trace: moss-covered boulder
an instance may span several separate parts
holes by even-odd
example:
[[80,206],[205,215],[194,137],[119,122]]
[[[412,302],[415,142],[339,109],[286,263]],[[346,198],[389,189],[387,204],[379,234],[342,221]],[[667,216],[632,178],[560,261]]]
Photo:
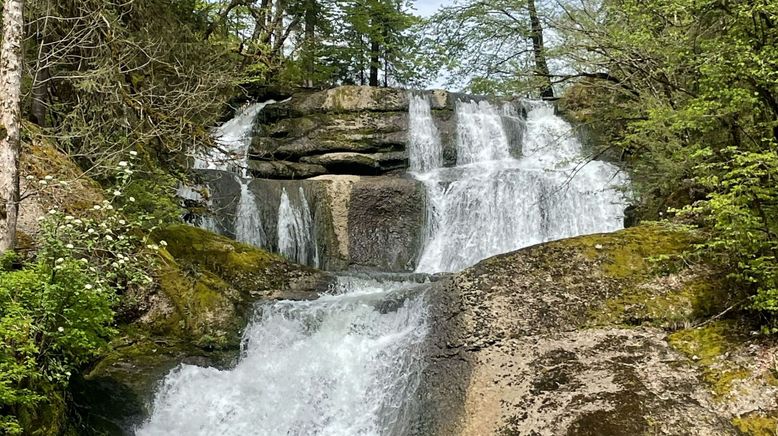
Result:
[[[694,325],[703,325],[732,304],[722,278],[700,266],[690,267],[682,256],[699,237],[685,228],[671,225],[649,224],[610,234],[592,235],[548,243],[491,258],[436,284],[430,292],[430,336],[427,348],[427,364],[419,394],[421,414],[417,434],[596,435],[682,434],[737,434],[739,428],[764,426],[764,418],[771,416],[769,401],[753,409],[741,408],[742,417],[720,400],[713,382],[729,390],[743,374],[731,367],[721,374],[712,362],[733,348],[722,345],[724,336],[719,330],[714,337],[716,346],[701,347]],[[775,392],[763,386],[754,390],[767,397]],[[762,397],[752,393],[751,400]]]
[[171,369],[181,362],[220,366],[230,365],[237,356],[242,332],[256,303],[269,300],[314,298],[329,285],[332,277],[320,271],[288,262],[281,257],[197,228],[183,225],[174,225],[158,231],[153,235],[163,247],[157,275],[158,287],[152,295],[143,296],[138,305],[145,311],[134,323],[122,327],[123,335],[111,344],[111,348],[87,375],[74,385],[75,404],[79,405],[75,414],[79,434],[120,433],[128,429],[146,413],[156,384]]

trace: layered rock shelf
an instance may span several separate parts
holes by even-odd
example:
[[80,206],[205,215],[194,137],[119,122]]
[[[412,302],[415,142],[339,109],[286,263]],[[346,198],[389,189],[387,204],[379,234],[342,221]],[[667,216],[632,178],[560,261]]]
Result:
[[[287,101],[269,106],[257,117],[253,139],[249,151],[249,172],[254,177],[276,179],[304,179],[326,174],[372,175],[395,174],[408,168],[407,145],[409,90],[345,86],[318,92],[299,92]],[[456,99],[465,97],[439,90],[426,91],[434,117],[441,130],[447,162],[452,163],[456,160],[455,144],[454,107]]]

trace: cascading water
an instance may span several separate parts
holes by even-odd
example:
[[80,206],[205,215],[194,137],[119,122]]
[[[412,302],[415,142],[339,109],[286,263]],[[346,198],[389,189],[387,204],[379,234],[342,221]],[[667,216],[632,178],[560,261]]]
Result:
[[[241,358],[233,369],[221,369],[181,365],[166,377],[155,398],[152,415],[135,432],[141,436],[172,435],[333,435],[409,435],[414,412],[412,398],[420,382],[422,345],[427,332],[423,285],[402,281],[383,281],[342,275],[333,291],[314,301],[281,301],[261,306],[245,332]],[[626,183],[613,166],[602,162],[581,163],[581,145],[573,138],[571,127],[553,113],[552,106],[542,103],[530,104],[526,121],[510,105],[499,107],[486,102],[460,102],[457,107],[457,167],[443,168],[441,139],[431,115],[429,99],[411,95],[409,145],[412,172],[426,187],[428,203],[428,240],[416,269],[421,272],[457,271],[491,255],[552,239],[620,228],[624,199],[612,186]],[[276,236],[280,253],[298,262],[317,265],[318,254],[311,210],[303,188],[281,187]],[[244,182],[236,225],[237,238],[259,245],[267,243],[251,192]]]
[[[236,174],[235,179],[240,185],[240,195],[234,221],[235,234],[236,240],[258,246],[264,246],[267,242],[262,225],[257,202],[254,194],[249,190],[248,167],[248,152],[251,140],[251,134],[256,116],[268,105],[276,102],[270,99],[269,101],[247,105],[236,113],[235,117],[224,123],[213,131],[213,136],[218,146],[210,149],[205,153],[194,156],[194,169],[200,169],[219,170]],[[219,233],[219,227],[212,216],[197,217],[196,223],[202,228]],[[184,198],[191,189],[185,186],[179,186],[179,196]]]
[[443,163],[442,150],[439,132],[434,123],[432,116],[428,96],[411,94],[409,104],[409,129],[408,134],[409,138],[408,143],[409,155],[416,157],[410,163],[410,167],[411,171],[422,172],[441,167]]
[[278,213],[278,231],[277,238],[279,252],[288,258],[297,262],[317,267],[319,266],[318,249],[316,242],[312,216],[309,205],[301,186],[298,191],[298,199],[293,205],[285,188],[282,189]]
[[135,432],[140,436],[171,435],[217,435],[221,436],[268,435],[330,435],[334,436],[373,435],[408,435],[412,406],[408,401],[419,382],[421,346],[426,332],[424,298],[407,282],[385,282],[341,276],[337,291],[313,301],[283,301],[261,307],[256,318],[244,335],[243,356],[235,368],[229,370],[183,365],[172,372],[165,380],[158,393],[151,418]]
[[241,191],[236,211],[235,220],[235,236],[236,240],[259,247],[267,246],[267,238],[261,222],[259,211],[255,196],[249,188],[249,181],[236,177],[236,180],[240,183]]
[[251,104],[243,108],[236,113],[235,117],[224,123],[213,132],[213,136],[218,146],[211,148],[205,154],[194,156],[194,169],[211,169],[231,172],[239,174],[243,177],[247,177],[248,167],[248,150],[250,143],[250,136],[256,116],[268,105],[275,103],[274,99],[264,102]]
[[[490,256],[547,241],[584,234],[613,231],[622,228],[625,200],[618,188],[626,184],[626,180],[613,165],[598,161],[586,162],[581,155],[581,146],[569,124],[555,115],[551,105],[543,102],[530,102],[523,132],[514,129],[513,135],[521,135],[521,158],[511,158],[511,139],[502,119],[516,111],[500,110],[490,103],[458,102],[457,107],[457,167],[439,168],[414,174],[426,186],[428,205],[428,240],[417,266],[417,272],[457,271]],[[412,154],[411,161],[426,161],[426,157]],[[422,150],[418,146],[409,150]]]

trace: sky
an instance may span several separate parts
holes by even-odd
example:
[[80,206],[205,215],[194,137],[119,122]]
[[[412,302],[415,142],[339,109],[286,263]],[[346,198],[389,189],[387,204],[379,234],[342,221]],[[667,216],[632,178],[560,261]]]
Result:
[[414,3],[416,11],[418,14],[424,17],[428,17],[434,14],[441,5],[453,3],[451,0],[415,0]]

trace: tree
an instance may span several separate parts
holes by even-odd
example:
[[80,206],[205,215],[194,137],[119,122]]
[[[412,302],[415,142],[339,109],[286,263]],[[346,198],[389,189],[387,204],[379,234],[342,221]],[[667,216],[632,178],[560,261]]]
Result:
[[20,106],[22,71],[23,7],[23,0],[5,0],[3,11],[3,39],[0,51],[0,93],[2,100],[0,107],[0,233],[0,253],[15,249],[16,227],[19,205],[19,165],[21,126]]
[[640,195],[639,214],[650,219],[673,212],[698,225],[707,235],[697,254],[733,279],[733,291],[748,298],[746,307],[772,320],[767,329],[778,332],[778,128],[778,3],[750,0],[735,2],[712,0],[667,0],[647,3],[639,0],[605,0],[579,3],[576,7],[567,5],[555,26],[563,40],[560,51],[571,71],[555,79],[575,83],[564,98],[566,109],[580,121],[604,125],[602,143],[621,148],[630,168],[634,184]]
[[449,86],[465,87],[474,92],[487,93],[529,94],[545,97],[553,97],[547,58],[547,48],[543,37],[542,13],[538,10],[535,0],[469,0],[459,4],[443,8],[431,18],[427,31],[435,37],[434,44],[443,48],[450,74]]
[[532,42],[535,65],[535,74],[539,77],[540,83],[540,95],[544,98],[554,98],[554,92],[551,83],[550,74],[546,59],[545,48],[542,25],[538,16],[535,0],[527,0],[528,6],[527,8],[530,21],[530,38]]

